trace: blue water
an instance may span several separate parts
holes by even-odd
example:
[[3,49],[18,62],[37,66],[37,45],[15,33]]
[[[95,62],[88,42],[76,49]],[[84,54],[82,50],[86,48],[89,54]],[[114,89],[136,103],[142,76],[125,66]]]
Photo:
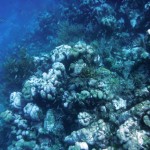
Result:
[[[24,0],[10,0],[4,1],[6,0],[1,0],[0,5],[0,56],[8,55],[6,54],[9,53],[9,50],[7,50],[23,38],[26,34],[30,32],[34,32],[35,29],[38,28],[38,24],[37,19],[40,13],[45,11],[48,9],[53,9],[55,6],[55,2],[57,1],[49,0]],[[0,61],[2,61],[3,57],[0,57]]]

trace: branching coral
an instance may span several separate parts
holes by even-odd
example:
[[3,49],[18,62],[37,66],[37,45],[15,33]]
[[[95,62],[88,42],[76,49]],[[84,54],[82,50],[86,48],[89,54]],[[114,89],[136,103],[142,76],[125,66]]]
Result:
[[62,21],[58,28],[58,33],[57,31],[59,41],[60,43],[64,43],[75,42],[79,41],[84,36],[83,32],[84,34],[84,29],[83,25],[77,24],[71,24],[67,21],[64,21],[63,23]]
[[19,88],[21,86],[25,79],[31,75],[32,71],[34,71],[35,67],[33,61],[33,60],[27,53],[26,49],[22,48],[21,48],[17,54],[17,58],[16,56],[9,58],[7,58],[7,60],[4,64],[4,69],[5,75],[4,79],[6,83],[6,86],[9,87],[10,85],[14,85],[16,87],[14,88]]

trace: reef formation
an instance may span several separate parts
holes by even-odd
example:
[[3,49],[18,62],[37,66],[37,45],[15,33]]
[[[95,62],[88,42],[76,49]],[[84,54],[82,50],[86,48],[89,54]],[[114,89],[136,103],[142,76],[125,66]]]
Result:
[[[81,40],[73,46],[65,45],[58,46],[48,54],[34,57],[33,58],[37,70],[30,78],[25,81],[21,90],[10,93],[10,107],[11,108],[0,114],[7,126],[11,125],[9,129],[12,140],[8,148],[10,150],[32,149],[36,150],[59,149],[65,149],[68,147],[69,150],[76,149],[86,150],[93,149],[141,149],[143,148],[148,149],[150,143],[149,136],[150,134],[149,129],[150,125],[149,110],[150,102],[149,98],[150,94],[150,87],[146,85],[136,88],[133,83],[135,79],[132,77],[130,82],[128,83],[125,78],[118,75],[104,66],[102,57],[97,54],[97,50],[83,42]],[[149,54],[138,46],[137,50],[140,49],[138,55],[139,57],[134,60],[134,66],[141,61],[148,61]],[[49,68],[46,72],[41,70],[41,65],[45,63],[49,59]],[[133,53],[133,49],[129,50],[131,58],[136,56]],[[123,56],[122,61],[130,61],[124,58]],[[129,70],[131,70],[133,66],[131,65]],[[146,57],[142,57],[146,53]]]
[[[0,139],[6,133],[7,142],[1,143],[6,146],[8,150],[98,150],[150,150],[150,65],[150,28],[148,28],[150,24],[147,20],[147,15],[150,10],[150,3],[146,1],[134,1],[126,0],[116,4],[117,11],[121,16],[117,15],[116,11],[109,3],[104,0],[84,0],[81,2],[73,2],[70,6],[64,5],[69,8],[61,7],[62,15],[60,18],[47,13],[39,19],[40,28],[33,37],[38,34],[43,38],[47,39],[49,43],[45,46],[47,52],[37,55],[31,56],[33,70],[24,78],[22,88],[11,92],[9,99],[9,106],[6,111],[2,112],[0,115],[2,125],[6,127],[1,132]],[[28,41],[26,40],[27,49],[40,48],[37,43],[32,43],[28,45]],[[59,28],[57,37],[49,30]],[[58,21],[61,17],[69,22],[64,22],[59,26]],[[61,44],[52,49],[50,44],[54,45]],[[85,26],[84,33],[81,24]],[[31,65],[28,62],[26,69]],[[51,32],[51,37],[47,35]],[[54,26],[57,22],[58,27]]]

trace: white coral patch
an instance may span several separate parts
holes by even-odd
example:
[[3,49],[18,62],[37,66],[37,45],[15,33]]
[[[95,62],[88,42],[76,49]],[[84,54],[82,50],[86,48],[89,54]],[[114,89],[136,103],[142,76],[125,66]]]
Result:
[[122,108],[124,108],[125,110],[126,106],[126,100],[125,100],[121,98],[120,97],[117,101],[116,99],[112,101],[114,106],[116,110],[118,110]]
[[88,144],[85,142],[76,142],[75,145],[80,147],[81,150],[89,150]]

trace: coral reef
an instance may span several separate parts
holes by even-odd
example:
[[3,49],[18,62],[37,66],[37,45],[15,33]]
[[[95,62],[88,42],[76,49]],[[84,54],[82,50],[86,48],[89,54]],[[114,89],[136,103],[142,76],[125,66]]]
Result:
[[9,135],[7,142],[0,142],[7,150],[77,150],[102,150],[106,149],[111,150],[150,150],[150,144],[150,68],[150,35],[149,20],[150,4],[148,0],[143,0],[139,1],[133,0],[126,0],[113,3],[108,0],[85,0],[73,1],[69,2],[59,1],[58,9],[40,14],[38,22],[39,28],[27,39],[22,42],[30,51],[43,52],[37,55],[29,56],[23,49],[15,59],[10,59],[5,65],[6,78],[10,88],[16,86],[10,94],[9,101],[9,106],[5,111],[0,113],[0,124],[1,128],[0,133]]
[[[63,45],[57,47],[49,53],[49,56],[45,57],[42,55],[37,57],[33,57],[35,65],[38,69],[30,78],[26,80],[22,88],[21,92],[12,92],[10,96],[10,108],[1,114],[1,118],[8,127],[11,123],[10,136],[13,140],[9,144],[8,149],[12,150],[15,148],[19,150],[22,149],[42,149],[44,150],[57,146],[62,148],[87,150],[93,148],[106,149],[110,147],[114,148],[116,147],[126,149],[136,149],[143,148],[148,149],[150,142],[149,138],[150,133],[148,129],[150,125],[149,114],[149,109],[150,101],[146,100],[150,94],[150,88],[148,87],[139,88],[133,87],[135,92],[131,93],[127,96],[126,93],[123,93],[124,88],[130,88],[130,83],[126,82],[126,77],[124,78],[120,76],[111,68],[105,68],[102,60],[97,58],[97,51],[91,46],[81,41],[80,41],[73,46]],[[134,61],[135,65],[139,65],[143,53],[149,54],[143,49],[136,49],[127,50],[125,51],[131,55],[124,55],[123,62]],[[47,62],[43,59],[50,59],[49,69],[47,71],[43,71],[41,67],[41,63],[36,63],[43,58],[42,62]],[[87,66],[91,68],[90,72],[84,70]],[[130,69],[125,72],[130,75]],[[142,123],[147,127],[145,128],[140,124]],[[126,56],[129,59],[124,59]]]

